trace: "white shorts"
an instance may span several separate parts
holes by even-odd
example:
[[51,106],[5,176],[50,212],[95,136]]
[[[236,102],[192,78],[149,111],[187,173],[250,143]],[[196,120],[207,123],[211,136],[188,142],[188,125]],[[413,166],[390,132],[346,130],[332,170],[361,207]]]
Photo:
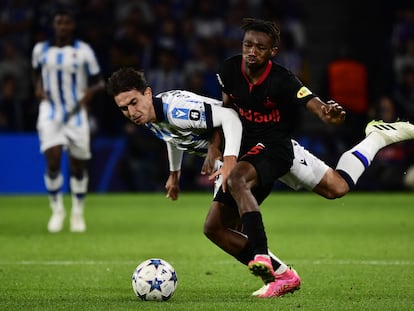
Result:
[[[314,187],[319,184],[322,178],[330,167],[323,161],[313,155],[297,142],[291,139],[294,153],[293,163],[290,169],[290,171],[283,176],[279,178],[279,180],[294,190],[298,190],[304,188],[308,190],[313,190]],[[221,174],[215,179],[214,190],[214,196],[215,196],[222,182]],[[222,163],[223,162],[217,160],[215,170],[221,167]]]
[[329,168],[329,166],[325,164],[325,162],[316,157],[294,140],[292,140],[292,144],[294,153],[294,157],[292,167],[291,165],[290,171],[283,176],[279,178],[279,180],[294,190],[298,190],[304,188],[308,190],[312,190],[321,180]]
[[37,121],[37,127],[40,143],[40,150],[43,154],[49,148],[60,145],[67,149],[70,155],[78,159],[87,160],[91,158],[90,143],[90,130],[86,111],[82,109],[77,115],[70,118],[68,122],[63,122],[60,117],[51,118],[50,109],[50,104],[46,101],[42,101],[39,107],[39,113]]

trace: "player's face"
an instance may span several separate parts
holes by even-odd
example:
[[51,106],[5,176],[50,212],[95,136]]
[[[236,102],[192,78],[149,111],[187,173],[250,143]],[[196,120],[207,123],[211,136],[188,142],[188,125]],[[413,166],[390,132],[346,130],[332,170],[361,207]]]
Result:
[[75,28],[75,24],[71,17],[67,15],[57,15],[54,17],[53,26],[56,37],[60,39],[70,39],[74,32]]
[[271,37],[265,33],[257,31],[251,30],[246,32],[243,39],[242,48],[242,54],[243,58],[246,68],[252,71],[257,70],[266,66],[269,59],[270,59],[276,55],[277,48],[273,46]]
[[136,90],[132,90],[120,93],[114,97],[116,103],[119,108],[125,117],[129,119],[133,122],[139,125],[143,125],[147,123],[155,121],[155,112],[153,107],[152,94],[151,89],[147,88],[144,92],[144,94]]

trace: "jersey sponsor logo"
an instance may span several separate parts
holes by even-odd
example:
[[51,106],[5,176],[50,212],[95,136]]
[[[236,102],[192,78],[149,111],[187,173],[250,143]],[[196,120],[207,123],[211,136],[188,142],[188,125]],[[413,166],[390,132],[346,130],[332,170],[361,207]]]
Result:
[[276,123],[280,122],[280,113],[278,109],[274,109],[270,112],[265,114],[255,111],[254,113],[251,109],[247,110],[242,109],[244,108],[239,108],[239,115],[249,121],[257,123],[268,123],[272,122]]
[[302,98],[312,94],[312,93],[307,87],[303,86],[302,86],[297,93],[297,98]]
[[200,120],[200,112],[196,110],[190,110],[189,117],[189,119],[193,121],[197,121]]
[[174,108],[172,111],[172,117],[176,119],[188,119],[188,109],[178,108]]

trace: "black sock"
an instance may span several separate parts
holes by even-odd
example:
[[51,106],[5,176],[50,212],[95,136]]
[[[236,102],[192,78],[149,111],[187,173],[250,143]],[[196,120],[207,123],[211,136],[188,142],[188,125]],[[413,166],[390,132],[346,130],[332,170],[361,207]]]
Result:
[[245,265],[247,265],[253,258],[254,260],[254,253],[249,243],[248,243],[244,249],[236,256],[234,256],[237,260]]
[[248,212],[242,215],[241,219],[243,226],[244,231],[248,237],[252,250],[254,255],[259,254],[268,254],[267,239],[265,232],[261,214],[259,211],[254,211],[252,212]]

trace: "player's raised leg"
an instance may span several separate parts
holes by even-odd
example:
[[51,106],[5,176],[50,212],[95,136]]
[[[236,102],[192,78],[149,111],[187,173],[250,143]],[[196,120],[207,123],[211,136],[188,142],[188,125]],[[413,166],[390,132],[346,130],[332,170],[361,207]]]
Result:
[[403,141],[414,139],[414,125],[408,122],[400,122],[388,123],[381,121],[371,121],[367,126],[365,130],[366,138],[358,144],[343,154],[339,160],[336,169],[347,182],[351,188],[356,184],[359,178],[368,167],[379,150],[389,145]]

